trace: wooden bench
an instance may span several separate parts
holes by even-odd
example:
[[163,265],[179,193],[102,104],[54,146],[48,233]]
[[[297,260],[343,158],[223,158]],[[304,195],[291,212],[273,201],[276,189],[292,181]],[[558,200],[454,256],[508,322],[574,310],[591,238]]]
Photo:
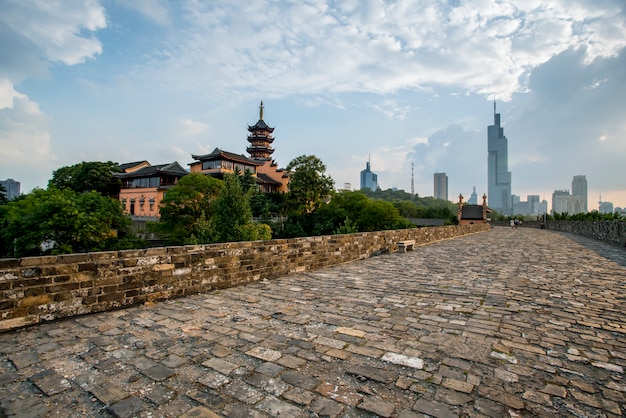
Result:
[[415,241],[413,240],[403,240],[405,241],[400,241],[397,243],[399,252],[413,251],[414,249]]

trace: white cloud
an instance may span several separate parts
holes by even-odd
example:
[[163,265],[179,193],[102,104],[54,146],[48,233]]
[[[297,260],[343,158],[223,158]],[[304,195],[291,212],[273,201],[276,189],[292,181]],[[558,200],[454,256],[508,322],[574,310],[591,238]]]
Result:
[[[5,175],[20,179],[26,185],[37,185],[48,179],[56,158],[52,151],[51,140],[51,135],[49,131],[47,117],[40,111],[39,106],[25,95],[15,91],[11,85],[4,79],[0,84],[0,100],[2,104],[0,111],[0,164],[2,171]],[[7,107],[6,93],[8,89],[12,94],[11,102]]]
[[553,1],[549,5],[536,1],[484,1],[464,3],[455,7],[439,1],[415,0],[389,4],[378,1],[340,2],[313,1],[292,3],[263,1],[193,2],[185,5],[185,26],[155,52],[141,72],[176,89],[209,91],[218,96],[227,88],[235,88],[245,95],[260,91],[277,95],[335,92],[373,92],[383,94],[405,89],[421,89],[433,84],[452,86],[486,95],[495,93],[501,99],[509,99],[514,92],[524,91],[528,71],[567,49],[585,48],[587,60],[613,55],[626,45],[624,18],[615,2],[602,5]]
[[189,117],[185,119],[181,119],[178,121],[179,129],[179,133],[184,136],[195,136],[203,134],[207,132],[209,128],[209,125],[202,122],[196,121],[191,120]]
[[13,109],[14,103],[14,98],[25,98],[26,96],[22,94],[15,91],[13,85],[9,79],[4,78],[0,78],[0,110],[4,108]]
[[130,1],[122,0],[117,3],[123,7],[127,7],[136,11],[145,17],[160,25],[168,25],[171,21],[167,6],[162,0],[134,0]]
[[95,0],[57,0],[35,1],[6,0],[0,3],[0,20],[14,31],[29,40],[44,52],[45,57],[52,61],[58,61],[68,65],[78,64],[102,52],[102,46],[99,40],[86,34],[85,31],[94,32],[107,26],[105,9]]

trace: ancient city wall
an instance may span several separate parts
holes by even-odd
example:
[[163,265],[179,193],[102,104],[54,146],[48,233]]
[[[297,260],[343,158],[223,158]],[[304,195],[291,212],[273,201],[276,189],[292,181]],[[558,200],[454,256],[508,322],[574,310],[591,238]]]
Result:
[[616,245],[622,246],[626,246],[626,222],[620,221],[548,221],[547,228],[551,230],[556,230],[564,232],[573,233],[602,241]]
[[[546,224],[546,229],[560,231],[580,235],[602,241],[615,245],[622,246],[626,246],[626,222],[622,221],[593,221],[549,220]],[[540,221],[523,221],[523,227],[530,227],[541,228],[544,223]],[[507,226],[508,222],[493,223],[499,226]]]
[[263,279],[270,279],[282,275],[335,265],[397,250],[397,241],[412,239],[419,245],[489,230],[489,225],[435,227],[289,239],[158,248],[8,259],[0,259],[0,331],[71,316],[104,311],[143,303],[169,299],[243,284]]

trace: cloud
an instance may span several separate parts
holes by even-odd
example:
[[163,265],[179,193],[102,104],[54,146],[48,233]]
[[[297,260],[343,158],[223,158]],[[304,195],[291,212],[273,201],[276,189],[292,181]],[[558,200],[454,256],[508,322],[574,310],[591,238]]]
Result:
[[412,109],[411,106],[405,103],[400,103],[399,101],[391,99],[385,99],[379,104],[371,105],[372,107],[383,114],[387,119],[391,120],[395,119],[402,120],[408,119],[407,118]]
[[189,117],[185,119],[180,119],[178,122],[180,135],[187,136],[196,136],[201,135],[207,132],[209,128],[209,125],[202,122],[196,121],[191,120]]
[[290,3],[262,1],[250,3],[241,1],[188,2],[181,16],[186,26],[171,34],[166,43],[155,48],[145,65],[137,69],[136,75],[149,73],[149,77],[173,89],[187,91],[202,89],[218,97],[231,87],[246,95],[258,95],[259,91],[280,96],[305,93],[320,94],[327,92],[370,92],[385,94],[404,89],[424,89],[433,84],[451,86],[483,95],[496,94],[501,99],[509,99],[514,92],[525,91],[528,76],[533,69],[566,50],[581,49],[585,51],[585,64],[592,63],[595,59],[615,56],[626,44],[623,7],[617,0],[601,3],[554,1],[548,5],[538,1],[489,1],[448,4],[444,2],[416,0],[390,4],[376,1],[346,2],[335,3],[316,1]]
[[47,117],[40,111],[39,106],[25,95],[15,91],[9,81],[4,79],[0,81],[0,159],[3,173],[22,180],[26,184],[30,185],[39,184],[41,178],[48,178],[56,158],[52,151],[51,142],[51,135],[49,130]]
[[118,2],[118,5],[132,9],[141,14],[141,15],[154,22],[161,25],[168,25],[171,21],[168,9],[166,4],[159,0],[139,0],[127,1],[123,0]]
[[47,59],[70,65],[78,64],[102,52],[102,45],[98,39],[87,35],[86,31],[93,32],[107,27],[105,9],[94,0],[51,0],[43,2],[36,2],[12,0],[7,0],[0,3],[0,21],[22,37],[29,40],[37,49],[41,50]]

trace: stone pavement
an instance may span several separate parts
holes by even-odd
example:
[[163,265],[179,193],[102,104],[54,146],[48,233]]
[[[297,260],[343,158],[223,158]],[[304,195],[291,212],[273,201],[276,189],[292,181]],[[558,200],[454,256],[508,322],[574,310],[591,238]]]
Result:
[[291,275],[272,280],[171,301],[64,320],[0,334],[0,417],[217,417],[415,417],[620,416],[626,414],[626,250],[579,237],[536,229],[497,227],[491,231],[419,247],[414,252],[388,254],[335,267]]

